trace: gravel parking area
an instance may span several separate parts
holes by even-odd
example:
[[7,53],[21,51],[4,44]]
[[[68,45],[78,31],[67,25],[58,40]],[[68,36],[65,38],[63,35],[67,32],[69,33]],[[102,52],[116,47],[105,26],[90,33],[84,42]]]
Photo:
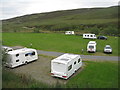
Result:
[[54,58],[51,57],[39,56],[39,59],[26,65],[24,65],[17,67],[13,69],[9,69],[12,71],[18,74],[23,74],[31,76],[31,78],[32,78],[41,82],[44,83],[51,85],[56,85],[58,83],[62,84],[66,84],[68,80],[69,80],[82,70],[83,69],[79,69],[77,72],[77,73],[67,80],[62,79],[53,77],[51,77],[50,72],[50,61]]

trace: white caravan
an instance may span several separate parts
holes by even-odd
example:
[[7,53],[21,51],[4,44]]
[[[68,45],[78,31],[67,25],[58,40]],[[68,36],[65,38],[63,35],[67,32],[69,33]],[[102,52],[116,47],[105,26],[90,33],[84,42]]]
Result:
[[96,39],[97,38],[95,34],[83,34],[83,38],[90,39]]
[[74,35],[74,31],[66,31],[65,34],[68,35]]
[[96,41],[89,41],[88,45],[87,46],[87,51],[90,52],[96,52],[96,43],[97,45]]
[[38,59],[37,51],[34,49],[26,48],[22,48],[24,49],[18,49],[13,51],[9,51],[6,55],[6,66],[12,68],[16,67],[23,64],[27,64],[27,63],[35,60]]
[[58,77],[65,79],[67,79],[81,67],[82,67],[82,60],[80,56],[81,55],[71,54],[65,53],[67,54],[64,54],[56,58],[51,61],[51,76]]

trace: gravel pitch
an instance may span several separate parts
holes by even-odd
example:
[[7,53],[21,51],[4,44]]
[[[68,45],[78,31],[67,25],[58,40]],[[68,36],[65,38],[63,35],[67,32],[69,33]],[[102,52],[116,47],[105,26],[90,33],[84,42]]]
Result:
[[82,68],[81,68],[73,75],[67,80],[66,80],[59,78],[52,77],[50,74],[50,61],[54,58],[51,57],[39,56],[39,59],[33,62],[26,64],[28,65],[23,65],[15,68],[13,69],[9,69],[12,71],[18,74],[23,74],[27,76],[31,76],[31,78],[32,78],[46,84],[53,85],[55,85],[59,83],[60,84],[66,84],[68,80],[69,80],[82,70]]

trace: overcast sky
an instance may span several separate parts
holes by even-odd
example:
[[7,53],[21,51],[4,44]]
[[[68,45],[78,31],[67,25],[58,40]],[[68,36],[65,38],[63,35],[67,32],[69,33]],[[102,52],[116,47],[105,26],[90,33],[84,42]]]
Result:
[[22,16],[23,15],[36,13],[47,12],[59,10],[75,9],[80,8],[85,8],[100,7],[106,7],[118,5],[119,0],[0,0],[0,19],[7,19],[18,16]]

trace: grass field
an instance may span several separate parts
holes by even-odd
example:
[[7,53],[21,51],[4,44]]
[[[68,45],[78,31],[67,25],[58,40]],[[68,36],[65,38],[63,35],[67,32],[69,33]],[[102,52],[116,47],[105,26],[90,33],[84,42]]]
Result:
[[[95,53],[87,53],[86,49],[87,45],[87,43],[91,40],[87,39],[83,39],[82,36],[69,35],[59,34],[52,33],[52,34],[35,33],[3,33],[3,39],[2,37],[3,41],[3,45],[12,46],[21,46],[30,47],[31,42],[32,44],[32,48],[39,49],[39,50],[54,51],[61,52],[72,53],[81,54],[98,55],[113,55],[117,56],[118,54],[118,37],[112,37],[108,36],[108,40],[96,40],[97,44],[97,52]],[[110,44],[113,49],[113,53],[111,54],[105,54],[103,53],[103,49],[106,44]],[[81,49],[84,49],[84,52],[82,53]]]
[[73,86],[75,88],[117,88],[118,86],[118,63],[106,62],[97,62],[89,61],[85,61],[86,66],[84,70],[75,77],[74,77],[67,83],[67,87],[69,87]]
[[118,88],[118,63],[116,62],[107,62],[109,61],[105,62],[91,61],[84,61],[85,66],[83,70],[84,71],[82,71],[75,76],[69,79],[65,85],[59,83],[51,86],[47,84],[39,82],[34,80],[30,77],[25,75],[20,74],[16,74],[5,69],[3,69],[3,88],[54,88],[58,87],[65,88]]

